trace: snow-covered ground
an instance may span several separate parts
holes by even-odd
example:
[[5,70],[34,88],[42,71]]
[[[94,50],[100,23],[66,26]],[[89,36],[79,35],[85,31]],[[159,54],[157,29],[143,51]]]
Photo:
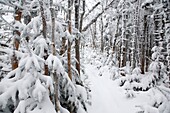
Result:
[[123,88],[119,87],[117,81],[110,80],[107,74],[105,75],[99,76],[99,72],[97,68],[95,66],[88,64],[86,64],[85,67],[85,71],[89,78],[90,85],[91,89],[92,100],[92,104],[88,109],[89,113],[135,113],[138,111],[140,111],[140,108],[135,106],[142,105],[147,104],[147,103],[150,98],[147,94],[143,93],[144,92],[136,93],[136,97],[132,98],[126,98],[126,92]]

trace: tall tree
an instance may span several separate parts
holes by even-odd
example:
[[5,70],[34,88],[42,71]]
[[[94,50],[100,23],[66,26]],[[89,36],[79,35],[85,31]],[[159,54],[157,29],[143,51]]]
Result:
[[82,32],[83,22],[83,20],[85,12],[85,2],[86,4],[85,0],[82,0],[82,11],[83,11],[80,16],[80,24],[79,31]]
[[[58,76],[59,76],[56,71],[58,70],[54,70],[50,71],[50,72],[54,80],[54,93],[53,100],[55,107],[56,112],[58,113],[60,110],[59,104],[58,93],[59,87],[58,89],[59,80]],[[56,52],[55,39],[56,41],[55,36],[55,28],[56,30],[55,25],[55,10],[53,6],[53,1],[51,0],[50,3],[51,18],[52,32],[51,37],[52,35],[52,46],[51,44],[52,48],[51,47],[52,52],[50,52],[54,55],[52,56],[56,56]]]
[[[100,48],[101,52],[104,52],[104,35],[103,37],[104,33],[103,35],[104,31],[103,18],[101,14],[101,28],[100,26],[101,30],[101,43],[100,41],[101,45],[100,43],[101,47],[100,45],[101,49]],[[103,6],[102,5],[102,7],[103,7]]]
[[[42,21],[42,23],[43,27],[41,32],[45,40],[46,40],[47,36],[47,25],[45,16],[44,11],[44,5],[43,1],[39,1],[40,6],[40,10]],[[48,50],[44,48],[44,53],[45,53],[43,57],[44,57],[45,61],[48,57]],[[44,68],[44,74],[47,75],[48,75],[48,67],[45,63]]]
[[[71,39],[69,39],[71,37],[68,37],[68,40],[67,52],[68,66],[68,75],[71,80],[72,80],[71,67]],[[71,36],[72,32],[72,28],[71,19],[71,12],[72,8],[71,10],[73,0],[72,2],[72,0],[68,0],[68,30]]]
[[80,49],[79,45],[80,47],[80,38],[78,34],[79,34],[79,0],[75,0],[75,27],[77,30],[76,36],[77,35],[75,39],[75,50],[76,64],[76,68],[80,76],[80,52],[79,47]]

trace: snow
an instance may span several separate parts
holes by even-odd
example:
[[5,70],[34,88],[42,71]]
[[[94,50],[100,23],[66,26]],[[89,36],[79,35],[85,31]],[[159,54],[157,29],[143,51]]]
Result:
[[[167,99],[166,94],[170,94],[170,90],[162,86],[158,88],[159,87],[154,87],[148,91],[144,92],[140,91],[133,91],[134,86],[138,87],[142,87],[143,89],[147,89],[149,85],[154,79],[158,77],[157,71],[162,70],[160,74],[163,74],[165,67],[162,62],[158,62],[158,58],[163,57],[160,53],[164,48],[156,46],[152,48],[152,58],[154,61],[150,65],[148,70],[152,72],[147,73],[140,82],[130,82],[137,78],[142,78],[140,67],[136,67],[133,71],[131,76],[131,68],[128,64],[124,67],[120,68],[111,66],[114,56],[110,55],[106,62],[103,62],[107,59],[102,59],[103,56],[99,58],[97,57],[102,53],[97,53],[91,50],[86,53],[87,57],[85,62],[89,62],[89,64],[85,63],[80,64],[85,66],[85,73],[87,77],[86,80],[88,81],[90,89],[90,97],[88,94],[85,87],[79,85],[75,85],[68,77],[67,73],[65,72],[65,68],[61,62],[60,58],[50,54],[46,61],[43,58],[45,53],[43,49],[51,51],[50,50],[47,43],[49,43],[50,39],[45,40],[43,36],[39,34],[42,29],[41,21],[41,15],[36,17],[32,18],[31,22],[26,26],[19,22],[15,22],[14,27],[18,29],[22,32],[20,37],[30,36],[30,43],[33,44],[34,51],[29,50],[29,54],[20,52],[22,50],[14,51],[19,61],[18,68],[12,71],[5,64],[0,62],[0,66],[3,66],[2,70],[6,70],[10,71],[7,75],[6,73],[4,77],[0,82],[0,113],[1,113],[1,107],[5,108],[9,103],[10,98],[16,105],[17,101],[16,97],[18,97],[19,101],[14,113],[56,113],[53,105],[49,98],[49,89],[52,95],[54,93],[53,80],[50,76],[46,76],[42,75],[44,63],[48,64],[49,69],[53,72],[56,71],[58,76],[60,74],[59,80],[66,83],[61,90],[65,90],[63,95],[69,95],[68,100],[80,106],[82,101],[86,103],[87,98],[91,97],[90,103],[87,107],[88,113],[139,113],[142,109],[143,113],[169,113],[170,109],[169,104],[170,106],[169,98]],[[76,36],[70,34],[63,26],[64,24],[57,20],[56,23],[56,36],[58,40],[62,37],[66,37],[68,39],[72,42]],[[9,58],[13,55],[13,50],[11,49],[0,48],[0,52],[7,53]],[[13,15],[3,15],[2,17],[10,23],[14,20]],[[96,0],[87,0],[88,5],[89,4],[87,9],[91,9],[97,2]],[[55,5],[57,6],[61,5],[62,0],[53,0]],[[70,113],[66,109],[61,106],[60,105],[61,113]],[[153,0],[145,0],[142,6],[149,4],[153,2]],[[77,113],[85,113],[83,107],[79,107]],[[2,54],[0,57],[1,61],[7,61],[6,56]],[[38,4],[38,0],[33,0],[31,5],[32,7]],[[126,81],[122,87],[120,87],[120,82],[121,80]],[[50,20],[47,24],[47,29],[51,29]],[[98,11],[90,14],[91,18],[96,15]],[[124,0],[120,0],[118,7],[123,4]],[[120,73],[120,72],[124,72],[126,76],[121,77]],[[108,30],[107,28],[105,32],[108,33],[112,26],[110,25]],[[48,8],[46,12],[48,17],[50,16],[49,10]],[[132,42],[132,46],[136,45],[134,39],[130,42]],[[74,34],[79,32],[73,28],[73,34]],[[158,9],[162,7],[160,3],[156,8]],[[76,96],[80,97],[81,102],[77,100]],[[135,48],[131,47],[132,54]],[[76,70],[74,66],[72,66],[72,70]],[[104,36],[111,36],[104,33]],[[170,25],[166,24],[165,26],[166,28]],[[4,31],[0,30],[1,35]],[[35,51],[36,55],[32,53]],[[115,66],[116,64],[116,57],[115,59]],[[106,1],[103,0],[102,4]],[[1,3],[4,0],[0,0]],[[113,54],[110,51],[109,54]],[[110,17],[105,17],[108,19]],[[114,28],[113,32],[116,30]],[[105,19],[104,22],[105,25]]]
[[109,79],[108,74],[107,74],[100,76],[99,77],[99,72],[95,66],[87,64],[85,66],[85,71],[87,74],[89,78],[90,85],[92,98],[92,106],[88,106],[89,113],[104,113],[102,112],[109,113],[135,113],[141,109],[135,106],[137,105],[146,104],[147,104],[148,100],[149,100],[149,96],[148,96],[144,93],[142,93],[136,94],[136,97],[131,99],[127,99],[126,96],[126,91],[118,86],[118,82],[113,80]]

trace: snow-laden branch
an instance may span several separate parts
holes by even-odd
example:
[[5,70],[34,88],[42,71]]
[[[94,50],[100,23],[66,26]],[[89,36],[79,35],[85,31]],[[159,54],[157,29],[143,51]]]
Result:
[[3,18],[1,14],[0,13],[0,18],[9,26],[13,29],[14,29],[14,26],[9,23]]
[[93,6],[85,16],[84,18],[86,18],[97,6],[101,4],[100,3],[99,1],[97,4]]
[[12,3],[12,1],[10,0],[0,0],[0,4],[6,5],[14,8],[19,7],[17,8],[24,9],[24,7],[23,7],[18,3]]
[[86,31],[89,27],[90,26],[97,21],[98,18],[107,10],[114,4],[114,7],[116,7],[119,2],[119,0],[114,0],[110,2],[98,15],[97,13],[97,16],[93,19],[84,27],[82,31]]

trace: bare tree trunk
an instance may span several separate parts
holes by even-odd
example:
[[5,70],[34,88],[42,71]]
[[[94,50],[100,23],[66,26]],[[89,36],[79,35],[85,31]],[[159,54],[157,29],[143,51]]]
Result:
[[96,49],[95,38],[96,38],[95,31],[94,32],[95,28],[93,31],[91,27],[93,26],[90,26],[90,28],[90,29],[92,37],[92,46],[95,50]]
[[44,12],[43,3],[41,0],[39,1],[41,14],[43,27],[42,33],[44,38],[46,39],[47,33],[46,35],[47,31],[47,26]]
[[[83,11],[80,18],[80,24],[79,31],[82,32],[83,20],[85,12],[85,0],[82,0],[82,5]],[[85,45],[85,43],[81,43],[81,49],[83,49]]]
[[53,55],[56,55],[55,42],[55,12],[54,8],[50,8],[51,12],[52,26],[52,51]]
[[[17,68],[18,66],[18,61],[17,57],[15,53],[15,50],[18,50],[19,48],[20,43],[19,38],[21,34],[19,30],[17,29],[13,31],[14,35],[14,49],[11,61],[12,65],[12,68],[13,70]],[[21,22],[22,13],[20,9],[18,8],[16,8],[15,11],[15,16],[14,17],[15,21],[17,21]]]
[[[75,40],[75,51],[76,61],[77,59],[76,64],[76,68],[80,76],[80,51],[79,50],[80,40],[78,36],[78,34]],[[79,0],[75,0],[75,27],[78,31],[79,29]]]
[[[63,37],[62,38],[62,44],[60,50],[60,54],[61,56],[65,53],[67,48],[66,41],[67,40],[65,36]],[[66,15],[66,12],[64,12],[64,20],[67,21],[68,17],[68,15],[67,17],[68,13]],[[66,27],[66,29],[67,29],[67,28]]]
[[104,30],[103,25],[103,18],[101,14],[101,51],[103,54],[104,48],[104,40],[103,37],[104,39],[103,34]]
[[[43,3],[42,1],[39,1],[41,14],[43,27],[42,34],[45,39],[47,38],[47,26],[44,12]],[[47,75],[48,75],[48,65],[45,64],[44,67],[44,74]],[[45,53],[44,57],[45,61],[48,57],[48,50],[44,49],[44,53]]]
[[[54,100],[53,98],[54,101],[55,109],[57,112],[60,111],[59,105],[58,94],[58,76],[56,72],[56,70],[53,71],[55,72],[52,72],[54,79]],[[55,41],[55,12],[54,8],[51,7],[50,9],[51,11],[52,27],[52,53],[55,57],[56,56]]]
[[116,44],[118,36],[119,25],[120,19],[120,15],[118,15],[118,17],[116,27],[116,31],[113,45],[113,54],[115,52]]
[[85,12],[85,0],[81,1],[83,2],[83,11],[80,18],[80,24],[79,31],[82,32],[83,20],[83,19]]
[[120,60],[121,58],[120,63],[121,61],[120,66],[123,67],[126,65],[126,52],[125,49],[126,51],[125,46],[126,33],[125,35],[126,31],[126,20],[125,16],[127,15],[126,12],[123,11],[122,14],[122,28],[121,41],[121,54],[120,58],[121,56]]
[[[30,13],[29,12],[28,10],[27,12],[25,12],[23,16],[24,16],[24,24],[28,25],[31,21],[32,18]],[[26,5],[25,0],[23,0],[22,3],[23,7],[24,6]],[[26,38],[27,43],[28,41],[29,43],[29,39],[30,39],[28,35]]]
[[66,49],[66,44],[65,46],[66,42],[66,38],[64,37],[62,37],[62,45],[60,51],[60,55],[63,55],[65,53]]
[[[68,43],[67,50],[68,48],[67,52],[68,66],[68,75],[71,80],[72,80],[71,66],[71,43],[69,39],[68,38]],[[69,8],[68,13],[68,21],[69,19],[68,24],[68,30],[71,36],[72,32],[71,21],[71,12],[72,0],[68,0],[68,10]]]
[[145,72],[145,40],[146,40],[145,36],[146,32],[147,20],[146,21],[147,15],[144,15],[144,26],[143,35],[142,39],[143,37],[142,44],[142,49],[141,47],[142,51],[141,64],[141,74],[144,74]]

